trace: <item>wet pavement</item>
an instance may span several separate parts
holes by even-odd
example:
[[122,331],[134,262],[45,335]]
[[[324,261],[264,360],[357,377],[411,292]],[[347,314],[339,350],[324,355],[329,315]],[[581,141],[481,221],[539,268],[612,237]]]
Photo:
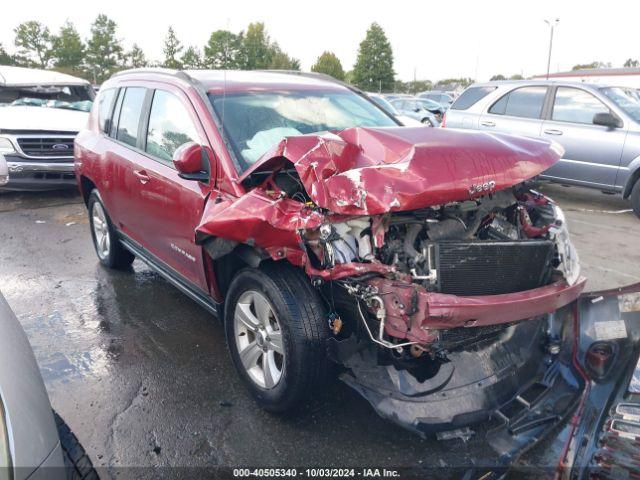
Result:
[[[18,316],[32,344],[55,409],[66,419],[104,477],[154,477],[152,470],[127,470],[120,467],[181,466],[373,466],[444,467],[491,463],[496,460],[479,439],[439,442],[421,439],[377,417],[366,402],[339,381],[332,382],[320,396],[293,417],[265,413],[254,404],[233,369],[225,347],[222,328],[214,318],[137,260],[130,272],[108,271],[99,265],[91,243],[85,208],[77,194],[70,193],[0,193],[0,288]],[[637,248],[640,221],[630,213],[627,201],[584,189],[544,186],[545,192],[557,199],[565,209],[590,289],[601,289],[640,281],[640,252]]]

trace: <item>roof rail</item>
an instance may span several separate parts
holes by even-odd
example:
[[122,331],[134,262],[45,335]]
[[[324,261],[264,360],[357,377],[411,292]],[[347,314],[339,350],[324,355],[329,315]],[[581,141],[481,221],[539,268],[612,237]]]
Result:
[[324,80],[328,82],[334,83],[348,88],[352,90],[364,93],[362,90],[355,86],[346,82],[337,79],[327,74],[316,72],[305,72],[297,70],[283,70],[265,69],[263,70],[255,70],[257,71],[269,73],[279,73],[295,75],[310,78],[314,78]]
[[146,74],[151,73],[156,74],[160,74],[177,77],[182,79],[190,83],[194,83],[194,79],[184,71],[180,70],[171,69],[165,68],[136,68],[134,69],[129,69],[120,71],[113,74],[112,77],[115,77],[123,75],[138,74]]

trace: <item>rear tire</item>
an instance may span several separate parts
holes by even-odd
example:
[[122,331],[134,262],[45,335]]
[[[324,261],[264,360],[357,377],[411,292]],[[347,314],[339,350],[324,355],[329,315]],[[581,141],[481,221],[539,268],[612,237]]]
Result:
[[226,339],[233,363],[255,399],[262,408],[274,412],[283,412],[299,406],[313,394],[326,380],[329,365],[325,342],[329,335],[326,310],[318,294],[302,271],[287,264],[269,264],[258,269],[248,268],[240,271],[231,283],[226,300],[224,314]]
[[101,264],[109,268],[118,269],[128,269],[136,257],[123,247],[113,226],[98,192],[95,188],[90,192],[88,203],[88,208],[90,227],[94,247]]
[[66,478],[69,480],[98,480],[99,477],[91,461],[75,435],[61,417],[55,412],[53,412],[60,439],[63,456],[66,472]]
[[640,218],[640,179],[635,183],[630,195],[630,199],[632,206],[634,212],[637,217]]

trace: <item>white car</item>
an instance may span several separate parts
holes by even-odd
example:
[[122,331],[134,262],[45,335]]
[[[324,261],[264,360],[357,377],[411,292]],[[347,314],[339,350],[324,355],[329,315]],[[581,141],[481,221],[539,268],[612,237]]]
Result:
[[[19,190],[38,190],[55,189],[68,186],[75,187],[73,156],[73,143],[76,133],[86,125],[95,94],[89,82],[73,76],[50,71],[4,66],[0,66],[0,189]],[[9,176],[2,176],[5,170]]]

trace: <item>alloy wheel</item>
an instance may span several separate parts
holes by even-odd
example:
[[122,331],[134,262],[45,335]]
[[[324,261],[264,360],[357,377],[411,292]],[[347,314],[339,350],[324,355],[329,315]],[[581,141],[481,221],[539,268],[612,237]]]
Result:
[[262,388],[271,389],[275,387],[282,377],[284,366],[285,355],[280,324],[270,303],[264,295],[254,290],[248,290],[241,295],[235,307],[234,316],[234,333],[236,345],[241,364],[253,382]]
[[103,206],[98,202],[94,202],[92,210],[92,222],[97,255],[102,259],[107,258],[110,252],[110,242],[108,221]]

